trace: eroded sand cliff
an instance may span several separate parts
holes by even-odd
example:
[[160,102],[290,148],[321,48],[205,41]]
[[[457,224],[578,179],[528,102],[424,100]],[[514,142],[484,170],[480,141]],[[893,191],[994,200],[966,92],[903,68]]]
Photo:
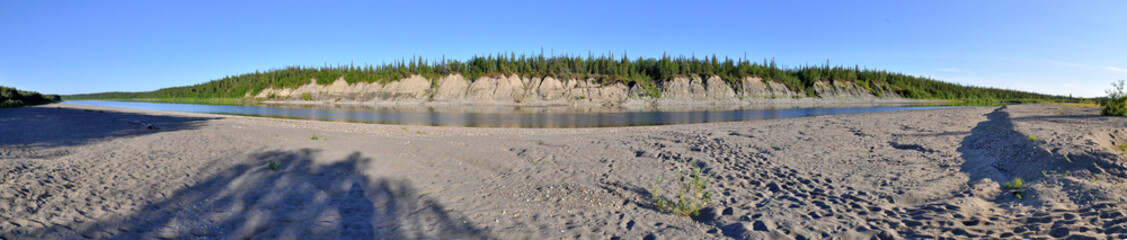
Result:
[[660,96],[655,97],[642,86],[625,84],[620,82],[604,83],[592,78],[521,77],[516,75],[482,77],[474,80],[456,74],[434,79],[429,79],[416,75],[386,84],[374,83],[347,83],[342,77],[328,85],[317,85],[315,79],[308,84],[295,88],[268,88],[251,97],[270,103],[315,104],[350,104],[373,105],[406,104],[458,105],[463,104],[486,105],[545,106],[555,105],[616,106],[720,104],[727,105],[749,105],[775,103],[785,104],[830,102],[837,103],[877,103],[914,102],[919,100],[904,99],[890,90],[875,96],[868,88],[849,82],[819,82],[814,85],[814,98],[800,90],[793,90],[780,83],[753,77],[744,78],[736,83],[729,83],[719,77],[679,77],[659,84]]

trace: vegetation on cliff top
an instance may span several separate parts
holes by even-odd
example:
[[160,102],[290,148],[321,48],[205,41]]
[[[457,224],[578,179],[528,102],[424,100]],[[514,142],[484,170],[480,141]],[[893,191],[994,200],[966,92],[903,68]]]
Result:
[[432,79],[451,74],[460,74],[472,80],[482,77],[514,74],[529,77],[591,78],[603,83],[621,82],[630,86],[639,86],[656,96],[660,95],[660,85],[671,78],[687,76],[720,76],[737,90],[740,80],[746,77],[756,77],[780,83],[795,91],[814,97],[815,82],[852,82],[878,96],[886,92],[893,92],[906,98],[929,99],[1012,101],[1017,100],[1063,100],[1069,98],[1021,91],[960,85],[926,78],[867,68],[824,65],[816,66],[785,67],[777,65],[773,60],[758,62],[742,59],[719,58],[714,55],[709,57],[663,56],[659,58],[630,58],[625,55],[617,58],[614,54],[595,56],[590,54],[585,57],[569,55],[546,57],[542,54],[531,56],[510,53],[473,57],[466,61],[445,59],[427,60],[420,57],[385,64],[360,66],[350,65],[315,67],[294,66],[227,77],[191,86],[175,87],[148,92],[117,92],[70,95],[66,99],[134,99],[145,98],[168,99],[193,98],[241,98],[248,94],[254,95],[266,88],[295,88],[316,79],[318,84],[329,84],[342,77],[348,82],[387,83],[415,75]]
[[26,91],[18,90],[18,89],[0,86],[0,108],[9,108],[36,105],[57,102],[62,98],[58,95],[43,95],[37,92]]

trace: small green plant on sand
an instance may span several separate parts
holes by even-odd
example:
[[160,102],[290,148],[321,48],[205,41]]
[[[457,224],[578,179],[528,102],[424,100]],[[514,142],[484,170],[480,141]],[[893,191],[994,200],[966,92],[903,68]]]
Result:
[[1010,182],[1005,183],[1004,187],[1013,195],[1022,200],[1026,194],[1025,186],[1022,178],[1019,177]]
[[1034,141],[1038,140],[1038,137],[1035,135],[1029,135],[1028,138],[1030,141]]
[[313,99],[311,94],[309,93],[302,93],[302,99],[306,101],[309,101]]
[[661,184],[662,178],[659,174],[658,181],[653,190],[653,200],[658,210],[671,212],[676,215],[694,217],[698,215],[710,198],[710,193],[707,187],[708,182],[711,177],[710,173],[705,175],[694,160],[693,165],[687,177],[683,169],[678,168],[677,195],[676,200],[671,200],[660,196],[659,191]]
[[1106,90],[1107,96],[1100,104],[1102,107],[1100,114],[1106,116],[1123,116],[1127,115],[1127,91],[1125,91],[1125,80],[1121,80],[1112,83],[1113,89]]
[[270,161],[269,161],[267,165],[268,169],[272,170],[273,171],[279,171],[280,169],[280,164],[277,162],[272,160]]
[[1117,145],[1117,148],[1121,151],[1127,153],[1127,144],[1121,144]]
[[318,140],[319,138],[318,136],[311,132],[311,138],[309,139],[314,140]]

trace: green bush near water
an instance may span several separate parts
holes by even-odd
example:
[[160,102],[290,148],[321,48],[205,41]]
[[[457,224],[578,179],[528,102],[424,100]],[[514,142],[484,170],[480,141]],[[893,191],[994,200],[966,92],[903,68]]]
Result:
[[18,89],[0,86],[0,108],[10,108],[43,104],[52,103],[61,101],[61,97],[58,95],[44,95],[37,92],[26,91],[18,90]]

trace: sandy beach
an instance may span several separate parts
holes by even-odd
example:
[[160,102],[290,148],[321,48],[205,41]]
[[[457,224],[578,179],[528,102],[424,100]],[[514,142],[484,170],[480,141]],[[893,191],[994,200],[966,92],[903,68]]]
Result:
[[[1127,146],[1127,118],[1101,117],[1095,108],[1054,105],[1014,105],[1002,107],[973,107],[665,126],[565,129],[468,128],[384,125],[148,111],[63,104],[0,110],[0,239],[184,239],[716,239],[823,239],[1042,238],[1127,239],[1126,158],[1120,146]],[[677,216],[656,208],[652,200],[659,175],[665,180],[656,194],[671,199],[677,190],[670,180],[695,163],[711,176],[707,186],[713,195],[699,217]],[[1022,178],[1023,186],[1005,187],[1016,178]]]

